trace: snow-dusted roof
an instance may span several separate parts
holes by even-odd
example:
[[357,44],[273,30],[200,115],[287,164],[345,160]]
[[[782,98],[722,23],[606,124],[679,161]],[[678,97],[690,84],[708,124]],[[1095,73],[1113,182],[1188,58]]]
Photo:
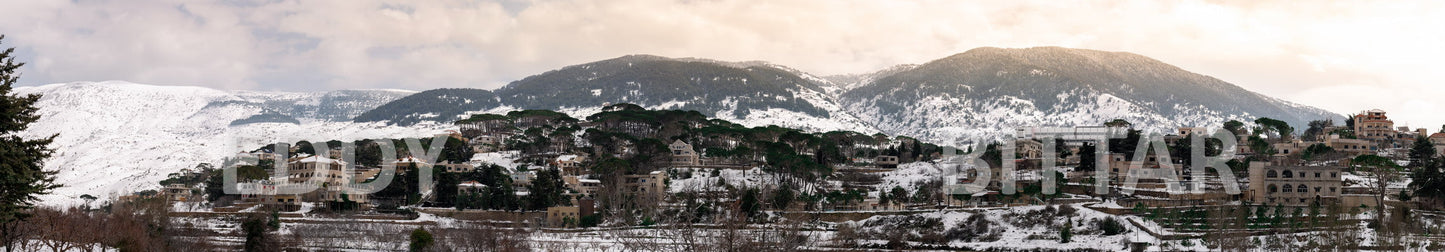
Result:
[[469,181],[462,183],[458,184],[458,187],[487,187],[487,186],[476,181]]
[[574,161],[580,156],[576,155],[561,155],[557,157],[556,161]]
[[397,163],[420,163],[424,164],[427,162],[424,162],[411,156],[407,156],[399,159],[398,160],[393,162],[394,164]]
[[328,163],[341,164],[343,165],[348,164],[346,162],[339,160],[313,155],[313,156],[302,158],[293,162],[304,163]]

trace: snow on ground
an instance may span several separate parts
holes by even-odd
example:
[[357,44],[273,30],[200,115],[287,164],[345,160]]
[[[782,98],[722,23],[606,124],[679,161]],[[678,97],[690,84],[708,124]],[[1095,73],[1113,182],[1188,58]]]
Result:
[[760,167],[756,167],[746,170],[720,169],[719,176],[712,177],[710,172],[714,169],[702,168],[677,168],[678,173],[691,172],[692,174],[691,178],[679,179],[672,179],[668,187],[669,193],[723,190],[715,185],[720,178],[727,184],[737,188],[758,188],[768,186],[776,186],[779,182],[779,177],[764,171]]
[[222,159],[243,150],[251,150],[276,141],[294,142],[298,140],[322,141],[331,140],[347,141],[368,138],[425,137],[451,129],[450,125],[428,124],[406,127],[390,126],[379,123],[330,122],[308,119],[299,124],[283,123],[258,123],[233,126],[231,122],[261,113],[265,110],[230,92],[199,87],[155,86],[121,82],[81,82],[17,88],[17,94],[41,94],[42,98],[36,103],[41,119],[19,134],[23,138],[36,138],[57,135],[51,147],[57,151],[45,164],[45,170],[58,172],[56,182],[63,186],[39,198],[42,205],[64,206],[84,203],[78,196],[89,193],[103,201],[136,191],[161,188],[157,182],[166,178],[168,174],[203,163],[221,164]]
[[902,187],[910,193],[913,193],[919,185],[923,185],[931,180],[938,179],[944,175],[942,166],[932,162],[913,162],[909,163],[901,164],[895,169],[881,174],[882,178],[882,183],[878,184],[876,188],[880,191],[888,191],[895,187]]
[[515,161],[520,152],[518,151],[503,151],[499,152],[476,153],[470,161],[471,164],[478,167],[490,164],[494,164],[514,170],[518,165]]
[[[1365,172],[1344,172],[1341,176],[1346,187],[1357,187],[1372,188],[1376,185],[1375,178],[1372,174]],[[1401,174],[1400,180],[1389,183],[1387,187],[1394,190],[1405,189],[1412,181],[1408,174]]]
[[[1158,239],[1127,223],[1124,218],[1086,208],[1079,204],[1075,204],[1076,213],[1067,217],[1073,220],[1075,234],[1069,243],[1060,243],[1057,235],[1065,220],[1064,216],[1053,217],[1052,224],[1042,224],[1027,226],[1019,226],[1014,223],[1023,218],[1041,218],[1039,213],[1047,206],[1036,206],[984,209],[977,213],[965,211],[944,211],[915,214],[920,217],[942,219],[945,230],[966,227],[967,221],[972,215],[982,214],[993,226],[989,229],[1000,231],[997,241],[951,241],[948,245],[966,247],[978,250],[999,249],[1091,249],[1120,250],[1125,248],[1125,241],[1158,243]],[[1104,218],[1116,218],[1123,223],[1128,232],[1119,235],[1107,236],[1100,234],[1088,234],[1094,220],[1100,220]],[[850,225],[863,225],[869,221],[882,220],[890,217],[884,216],[876,216],[866,220],[846,223]],[[1194,248],[1173,248],[1187,250],[1207,250],[1197,242]]]

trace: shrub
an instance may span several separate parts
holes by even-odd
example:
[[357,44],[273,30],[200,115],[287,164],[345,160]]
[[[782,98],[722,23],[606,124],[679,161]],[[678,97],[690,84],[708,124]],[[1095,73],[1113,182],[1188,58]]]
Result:
[[1096,224],[1101,231],[1103,231],[1105,236],[1109,236],[1121,234],[1127,232],[1127,230],[1120,221],[1113,217],[1108,217],[1101,220]]
[[410,251],[424,251],[433,245],[434,241],[431,233],[421,228],[417,228],[412,231],[410,237],[411,242],[410,245]]
[[1060,216],[1073,216],[1076,212],[1077,214],[1077,209],[1071,205],[1059,205],[1057,214]]
[[601,216],[596,214],[591,214],[593,215],[589,215],[581,217],[579,221],[579,227],[585,228],[598,226],[601,222]]

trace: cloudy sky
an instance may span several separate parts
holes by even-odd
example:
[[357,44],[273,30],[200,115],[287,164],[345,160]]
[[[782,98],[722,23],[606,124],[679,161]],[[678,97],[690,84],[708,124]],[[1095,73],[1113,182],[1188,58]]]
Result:
[[771,61],[821,75],[867,72],[897,64],[920,63],[983,46],[1006,47],[1056,46],[1134,52],[1274,96],[1343,113],[1378,108],[1389,110],[1397,123],[1438,130],[1445,119],[1445,72],[1435,68],[1445,56],[1445,1],[1334,2],[1204,1],[893,1],[799,0],[795,1],[621,0],[382,1],[360,0],[314,1],[145,1],[27,0],[0,2],[0,34],[7,34],[3,47],[16,47],[25,66],[22,82],[30,85],[56,82],[118,80],[161,85],[193,85],[219,88],[303,91],[366,88],[428,89],[442,87],[494,88],[523,77],[559,67],[632,54]]

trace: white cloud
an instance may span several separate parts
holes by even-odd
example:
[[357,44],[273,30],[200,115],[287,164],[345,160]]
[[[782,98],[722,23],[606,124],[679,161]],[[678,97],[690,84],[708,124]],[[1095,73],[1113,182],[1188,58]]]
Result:
[[86,1],[38,0],[0,2],[0,31],[8,34],[7,45],[20,47],[27,55],[24,81],[33,83],[118,79],[147,83],[242,88],[307,90],[353,88],[497,87],[513,80],[563,66],[638,53],[731,60],[767,60],[820,74],[867,72],[896,64],[919,63],[982,46],[1014,47],[1061,46],[1138,53],[1268,94],[1344,113],[1379,107],[1414,125],[1439,125],[1444,91],[1436,84],[1445,74],[1432,68],[1445,54],[1445,34],[1436,31],[1445,25],[1445,1],[1376,2],[1348,1],[1308,4],[1268,1],[1170,1],[1071,2],[1051,1],[753,1],[589,0],[427,1],[278,1],[246,4],[186,1]]

